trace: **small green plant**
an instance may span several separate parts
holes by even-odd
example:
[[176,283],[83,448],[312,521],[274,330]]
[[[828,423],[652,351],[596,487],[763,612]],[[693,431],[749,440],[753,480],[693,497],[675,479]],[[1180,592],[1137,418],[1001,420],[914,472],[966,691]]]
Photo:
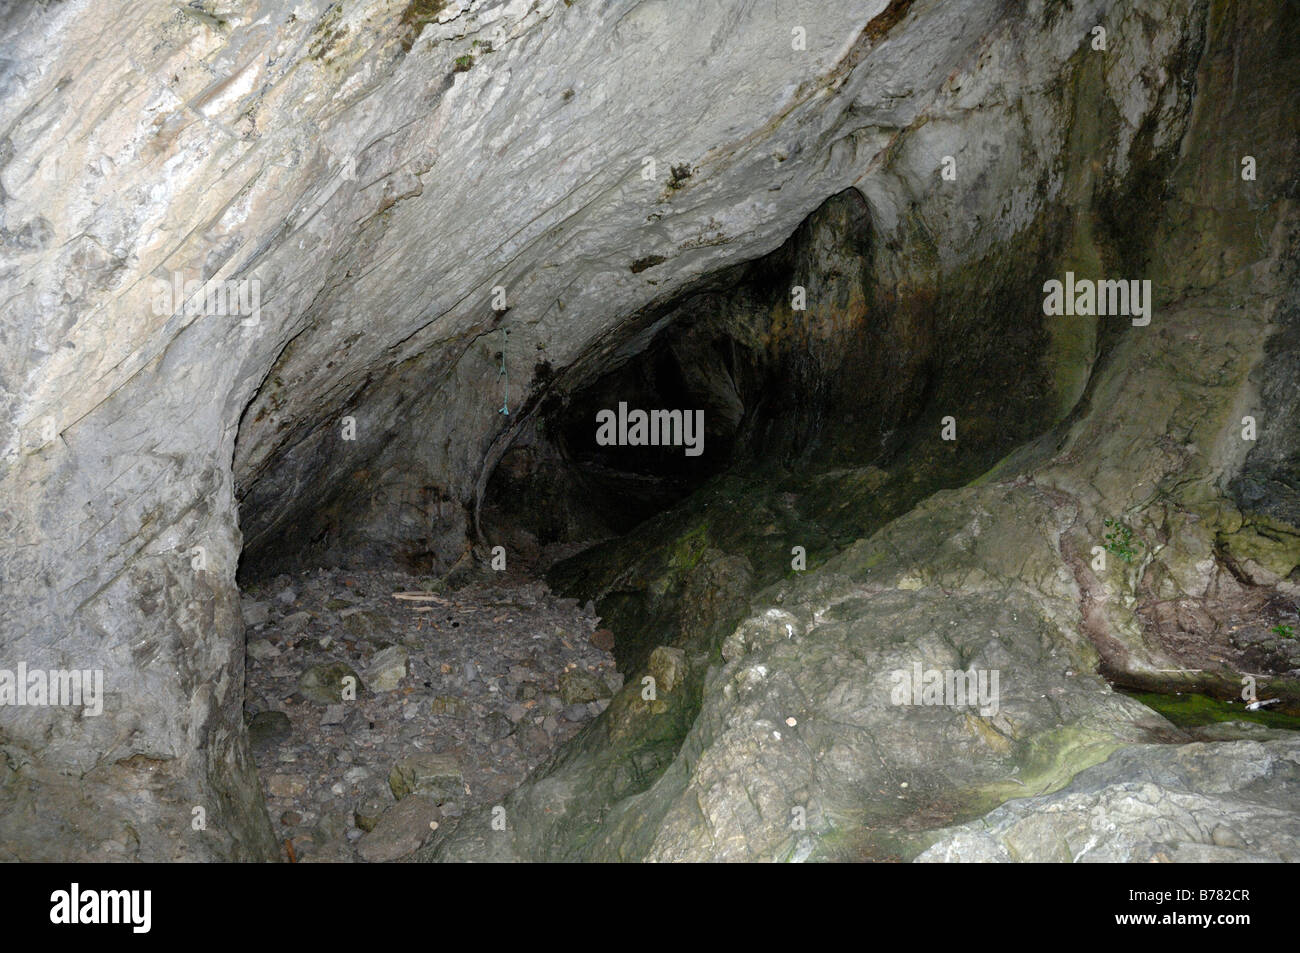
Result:
[[400,17],[401,33],[401,44],[404,51],[409,53],[425,25],[436,22],[437,17],[447,5],[447,0],[413,0],[405,9]]
[[472,66],[474,62],[473,57],[469,54],[465,54],[455,58],[454,63],[454,72],[467,72]]
[[1278,624],[1271,629],[1272,632],[1280,637],[1289,639],[1295,637],[1292,625]]
[[1131,563],[1135,557],[1134,542],[1134,535],[1132,529],[1120,521],[1108,518],[1104,520],[1105,527],[1110,531],[1105,534],[1105,543],[1103,548],[1108,552],[1127,563]]

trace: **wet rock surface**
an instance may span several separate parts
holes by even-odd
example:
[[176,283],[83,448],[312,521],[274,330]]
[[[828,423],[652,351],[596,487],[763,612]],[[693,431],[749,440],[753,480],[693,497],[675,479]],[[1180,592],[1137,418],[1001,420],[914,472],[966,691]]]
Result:
[[599,619],[572,599],[560,599],[538,582],[483,583],[435,594],[421,587],[428,580],[392,572],[317,571],[250,586],[242,596],[249,641],[245,710],[251,744],[277,838],[296,861],[392,861],[415,850],[434,833],[440,820],[500,802],[525,776],[602,711],[621,680],[610,654],[592,641]]
[[1051,795],[1010,801],[976,822],[942,832],[938,841],[918,856],[915,862],[1097,862],[1101,863],[1300,862],[1300,739],[1275,731],[1273,740],[1126,748],[1076,776],[1066,788]]

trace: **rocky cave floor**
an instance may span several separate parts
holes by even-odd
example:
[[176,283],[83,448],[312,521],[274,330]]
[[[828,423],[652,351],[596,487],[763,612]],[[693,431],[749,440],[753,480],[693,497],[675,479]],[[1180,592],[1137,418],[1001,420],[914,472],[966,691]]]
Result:
[[[416,849],[440,820],[501,799],[605,707],[622,682],[610,653],[612,637],[590,607],[553,595],[543,583],[519,576],[442,591],[435,582],[398,572],[320,570],[246,585],[241,601],[247,630],[246,721],[272,824],[287,860],[337,862],[394,860]],[[355,699],[350,696],[348,677],[356,678]]]

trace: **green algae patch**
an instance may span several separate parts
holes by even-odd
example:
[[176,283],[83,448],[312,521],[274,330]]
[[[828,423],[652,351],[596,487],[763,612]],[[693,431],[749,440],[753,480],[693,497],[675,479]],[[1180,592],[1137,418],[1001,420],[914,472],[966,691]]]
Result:
[[1077,774],[1104,761],[1118,749],[1131,743],[1106,732],[1081,726],[1066,726],[1037,737],[1028,742],[1022,755],[1018,760],[1021,770],[1016,778],[992,783],[973,790],[968,797],[967,803],[974,813],[981,815],[1009,800],[1052,793],[1066,786]]
[[1170,694],[1150,692],[1134,692],[1129,694],[1138,701],[1157,712],[1179,728],[1192,728],[1226,722],[1243,721],[1277,729],[1300,730],[1300,716],[1267,709],[1247,712],[1244,703],[1221,701],[1205,695],[1192,693]]
[[[1079,773],[1105,761],[1116,751],[1132,743],[1102,730],[1072,725],[1041,734],[1025,744],[1017,763],[1020,769],[1016,777],[944,794],[917,807],[899,808],[887,800],[867,803],[850,810],[828,810],[829,829],[813,832],[814,845],[806,861],[842,862],[849,861],[908,862],[938,841],[949,828],[973,821],[1010,800],[1053,793],[1065,787]],[[782,852],[779,859],[792,860],[797,856],[792,848]]]

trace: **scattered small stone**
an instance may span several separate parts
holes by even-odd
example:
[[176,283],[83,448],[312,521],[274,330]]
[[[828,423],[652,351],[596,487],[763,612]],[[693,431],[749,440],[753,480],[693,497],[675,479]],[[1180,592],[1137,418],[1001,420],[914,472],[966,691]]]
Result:
[[394,765],[389,776],[389,784],[395,798],[400,801],[409,794],[416,793],[430,796],[437,802],[448,801],[463,791],[464,779],[460,768],[454,756],[447,754],[426,753],[404,757]]
[[417,794],[403,799],[385,811],[372,830],[359,840],[357,850],[363,859],[370,862],[387,862],[395,860],[419,848],[431,831],[429,824],[438,820],[439,814],[437,806],[428,798]]
[[610,688],[603,679],[580,668],[574,668],[559,677],[560,694],[564,705],[584,703],[611,696]]
[[[432,740],[452,767],[414,784],[438,788],[434,793],[406,791],[440,805],[443,819],[502,801],[551,752],[609,704],[609,697],[566,704],[561,696],[559,676],[581,681],[587,673],[606,682],[609,696],[621,682],[609,657],[584,636],[596,626],[594,609],[580,610],[573,601],[556,599],[542,583],[443,589],[436,613],[415,611],[429,602],[393,600],[392,592],[421,592],[428,581],[393,572],[377,571],[346,575],[322,571],[246,588],[243,601],[253,618],[268,617],[256,634],[250,631],[244,704],[261,780],[275,818],[298,816],[298,823],[276,825],[292,837],[301,862],[351,862],[385,854],[375,838],[365,853],[358,849],[393,805],[393,769],[404,759],[426,757]],[[388,663],[405,655],[405,663],[395,685],[382,678]],[[344,696],[342,679],[358,673],[355,695]],[[275,597],[290,586],[295,591],[292,609]],[[437,820],[425,820],[422,837],[430,837]],[[331,691],[323,698],[314,690],[322,680]],[[265,726],[254,729],[252,719],[265,713]]]
[[290,810],[282,813],[280,819],[281,824],[287,827],[294,827],[302,823],[302,815],[295,811]]
[[253,627],[263,625],[270,620],[270,608],[263,602],[255,600],[241,600],[241,611],[245,627]]
[[267,659],[276,657],[281,654],[279,649],[266,639],[250,639],[247,644],[246,652],[249,657],[258,661],[263,661]]
[[312,666],[303,673],[298,684],[298,690],[304,697],[322,704],[336,704],[344,700],[344,691],[350,686],[346,679],[352,679],[350,685],[359,696],[363,685],[352,668],[343,662],[329,662]]
[[484,718],[484,730],[490,741],[495,741],[507,737],[514,731],[514,724],[508,716],[498,711],[492,711]]
[[318,846],[322,846],[341,839],[350,825],[347,815],[343,812],[335,810],[323,814],[313,829],[312,836]]
[[311,621],[312,617],[310,613],[305,611],[301,611],[290,614],[280,621],[280,627],[284,628],[292,634],[297,634],[303,630]]
[[248,725],[249,744],[255,752],[264,751],[289,738],[292,732],[291,721],[285,713],[278,711],[263,711],[253,716]]
[[382,815],[394,802],[387,798],[375,795],[364,799],[354,808],[354,819],[356,826],[365,832],[372,831]]
[[516,732],[521,748],[528,754],[540,754],[550,749],[551,745],[551,739],[545,730],[536,725],[528,724],[520,727]]
[[407,675],[408,653],[406,649],[400,646],[392,646],[377,653],[366,671],[366,683],[371,690],[378,692],[388,692],[397,690]]
[[437,715],[443,715],[454,718],[466,718],[471,713],[468,704],[462,699],[456,696],[444,695],[433,698],[430,707],[431,713]]
[[299,777],[285,774],[275,774],[270,777],[267,787],[269,792],[273,797],[289,799],[297,797],[306,791],[306,781]]

